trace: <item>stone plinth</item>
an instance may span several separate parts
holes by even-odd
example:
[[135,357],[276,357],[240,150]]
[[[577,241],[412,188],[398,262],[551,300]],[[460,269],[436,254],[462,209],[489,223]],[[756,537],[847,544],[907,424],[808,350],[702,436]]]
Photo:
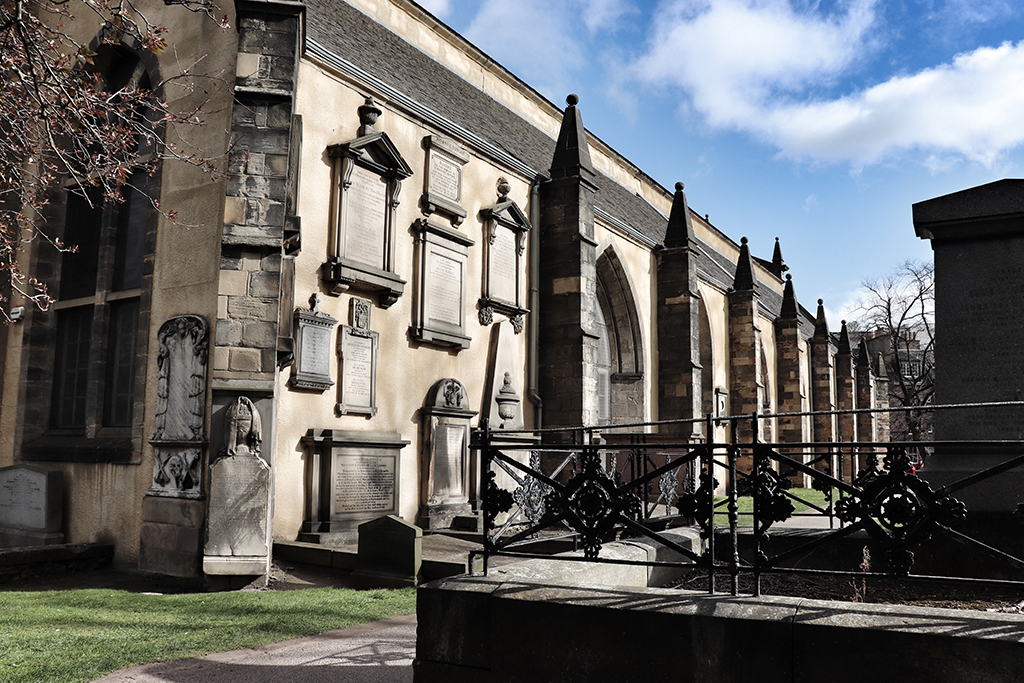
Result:
[[[915,204],[913,210],[915,229],[919,237],[931,240],[935,261],[935,314],[937,331],[935,347],[935,404],[1011,401],[1024,399],[1024,357],[1018,348],[1024,335],[1024,318],[1020,315],[1024,301],[1024,180],[1003,180]],[[1024,406],[947,410],[935,411],[934,432],[935,440],[1024,440]],[[1011,445],[980,448],[966,445],[940,448],[929,459],[923,475],[934,485],[943,485],[998,463],[1021,450]],[[1024,497],[1024,472],[1019,468],[957,493],[971,511],[1011,512]]]

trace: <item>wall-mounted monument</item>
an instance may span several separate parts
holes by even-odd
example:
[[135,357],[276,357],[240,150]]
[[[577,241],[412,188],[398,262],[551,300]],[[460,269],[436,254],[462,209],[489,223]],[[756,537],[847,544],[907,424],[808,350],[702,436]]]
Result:
[[453,377],[437,381],[428,393],[425,405],[421,412],[422,439],[421,468],[421,506],[418,525],[425,529],[439,529],[450,528],[455,518],[473,516],[473,510],[469,501],[470,489],[470,420],[478,413],[470,409],[468,395],[464,386]]
[[203,562],[204,574],[248,576],[265,574],[269,569],[270,554],[269,549],[270,465],[261,457],[262,421],[257,405],[242,395],[229,407],[225,416],[224,429],[225,450],[210,468],[209,511]]
[[54,468],[30,464],[0,468],[0,548],[7,548],[42,545],[59,544],[65,542],[62,531],[63,471]]
[[469,160],[469,154],[457,143],[442,136],[432,135],[424,138],[423,144],[426,151],[426,164],[425,187],[421,202],[423,213],[428,216],[436,213],[448,217],[452,225],[458,227],[468,214],[461,204],[463,167]]
[[299,540],[318,541],[323,534],[354,532],[360,523],[390,514],[398,515],[402,448],[409,443],[397,433],[323,429],[311,429],[302,440],[306,455],[305,518]]
[[377,362],[379,346],[379,333],[370,330],[371,305],[367,299],[351,298],[350,325],[342,325],[338,341],[339,365],[341,369],[341,381],[340,396],[337,408],[338,414],[359,413],[375,416],[377,411],[376,392]]
[[195,576],[199,573],[205,507],[201,471],[206,440],[204,436],[208,347],[208,326],[205,319],[196,315],[184,315],[169,319],[159,328],[158,377],[154,438],[149,442],[154,448],[152,485],[144,497],[139,566],[142,571],[179,576]]
[[[934,254],[935,308],[935,404],[955,404],[1024,400],[1024,358],[1019,349],[1024,333],[1024,215],[1024,180],[1006,179],[914,204],[913,215],[917,236],[930,240]],[[939,410],[934,413],[934,440],[1024,440],[1024,406]],[[936,447],[921,474],[933,487],[950,483],[1019,454],[1019,446],[977,448],[960,446]],[[970,511],[1011,512],[1024,500],[1024,468],[1018,468],[957,492],[956,497],[964,501]]]
[[525,214],[516,203],[508,197],[511,187],[506,178],[500,178],[497,185],[498,199],[496,204],[482,209],[481,214],[484,219],[485,240],[485,273],[483,291],[479,304],[480,323],[486,325],[493,321],[495,312],[508,317],[517,333],[523,330],[527,310],[523,305],[523,294],[525,277],[524,256],[530,224]]
[[410,332],[413,339],[437,345],[468,349],[471,340],[466,334],[466,305],[468,248],[473,245],[473,241],[457,231],[426,219],[419,219],[414,225],[417,241],[417,281],[415,311],[415,323]]
[[331,350],[331,339],[334,328],[338,321],[328,314],[319,309],[320,296],[315,292],[309,299],[310,309],[296,309],[295,316],[297,327],[297,341],[292,376],[289,381],[289,386],[298,389],[307,389],[323,392],[335,384],[331,378],[329,362]]
[[371,97],[358,110],[361,124],[357,138],[347,143],[328,147],[328,156],[334,160],[332,202],[332,219],[329,260],[325,268],[325,279],[331,283],[331,292],[337,295],[351,288],[380,292],[380,306],[387,308],[403,294],[405,282],[395,273],[394,252],[396,233],[395,216],[402,180],[412,175],[412,171],[386,133],[377,131],[374,126],[382,111],[374,105]]

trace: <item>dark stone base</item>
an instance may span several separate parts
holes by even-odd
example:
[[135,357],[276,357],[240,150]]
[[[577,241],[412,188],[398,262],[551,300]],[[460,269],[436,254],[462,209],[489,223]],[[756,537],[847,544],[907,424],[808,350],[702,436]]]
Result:
[[201,500],[161,497],[146,495],[143,501],[143,511],[140,541],[139,570],[145,572],[180,577],[195,578],[200,576],[203,557],[203,531],[206,509],[206,500]]
[[424,530],[452,529],[454,520],[458,517],[473,516],[473,511],[471,505],[467,503],[459,504],[433,505],[425,505],[421,507],[417,523]]

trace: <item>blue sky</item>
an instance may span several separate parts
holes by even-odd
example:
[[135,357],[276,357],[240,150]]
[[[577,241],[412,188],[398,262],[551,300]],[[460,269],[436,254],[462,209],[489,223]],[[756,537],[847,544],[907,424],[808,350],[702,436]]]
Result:
[[1019,0],[439,0],[417,1],[560,107],[568,92],[576,92],[586,127],[666,187],[684,180],[690,205],[735,240],[747,235],[755,255],[768,259],[778,235],[799,297],[808,306],[823,297],[833,328],[856,302],[860,281],[884,275],[905,259],[931,259],[930,246],[914,235],[910,204],[1002,178],[1024,177],[1024,3]]

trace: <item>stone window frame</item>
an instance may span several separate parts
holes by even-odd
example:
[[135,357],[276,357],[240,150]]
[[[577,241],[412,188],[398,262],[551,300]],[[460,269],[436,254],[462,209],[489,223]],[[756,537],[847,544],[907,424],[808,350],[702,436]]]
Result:
[[[601,307],[606,323],[610,354],[609,390],[607,398],[609,407],[608,416],[610,423],[616,422],[617,416],[622,419],[636,421],[643,420],[646,397],[643,389],[645,378],[645,350],[636,290],[614,244],[607,242],[599,247],[595,266],[596,280],[597,305]],[[615,405],[623,405],[628,402],[636,405],[635,415],[619,415]]]
[[[96,289],[92,294],[55,302],[47,312],[32,308],[26,321],[23,344],[26,359],[21,372],[19,436],[21,461],[141,463],[147,366],[149,351],[149,327],[152,293],[153,263],[160,212],[157,207],[162,186],[161,164],[146,180],[145,192],[129,189],[125,204],[100,206]],[[60,317],[91,307],[88,356],[83,360],[86,371],[83,425],[69,426],[57,424],[54,401]],[[130,354],[133,376],[130,400],[131,419],[115,425],[109,420],[108,393],[113,309],[138,303],[135,315],[134,352]],[[114,282],[121,225],[133,199],[143,202],[145,214],[141,221],[141,272],[139,286],[117,290]],[[150,84],[162,82],[156,57],[136,45],[121,43],[109,47],[116,57],[136,60],[130,79],[138,82],[146,78]],[[34,249],[31,258],[33,271],[52,283],[59,296],[65,255],[52,249]],[[72,206],[67,189],[54,193],[44,216],[48,223],[59,225],[57,237],[64,239]],[[98,52],[107,46],[96,37],[90,47]],[[155,150],[140,159],[142,164],[150,160]],[[154,129],[158,137],[164,133],[159,124]]]

